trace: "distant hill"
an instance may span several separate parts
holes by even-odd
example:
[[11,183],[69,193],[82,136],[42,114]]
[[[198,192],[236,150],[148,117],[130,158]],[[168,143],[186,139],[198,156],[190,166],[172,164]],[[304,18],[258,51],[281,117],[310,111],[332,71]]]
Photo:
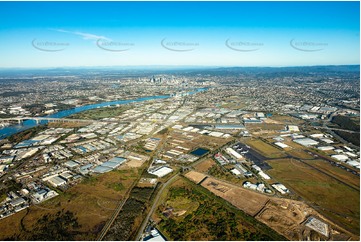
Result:
[[[331,122],[337,124],[340,128],[353,131],[360,132],[360,117],[352,117],[341,115],[339,115],[332,118]],[[360,144],[360,133],[350,133],[342,131],[335,130],[334,132],[336,133],[344,139],[353,144],[357,146],[361,145]]]
[[135,76],[141,74],[145,75],[160,74],[170,74],[174,73],[179,74],[193,75],[200,74],[227,75],[244,74],[249,74],[278,75],[293,74],[297,75],[301,74],[305,75],[324,74],[347,73],[350,74],[359,75],[360,69],[360,65],[337,65],[315,66],[274,67],[218,67],[196,66],[174,66],[150,65],[148,66],[115,66],[93,67],[70,67],[48,68],[0,68],[0,77],[14,77],[25,76],[29,77],[40,76],[65,76],[88,75],[100,75],[104,74],[125,75]]

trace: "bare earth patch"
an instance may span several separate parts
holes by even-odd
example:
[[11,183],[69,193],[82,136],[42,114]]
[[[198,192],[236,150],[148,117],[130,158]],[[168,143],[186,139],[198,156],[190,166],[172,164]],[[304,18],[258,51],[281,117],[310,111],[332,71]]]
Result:
[[203,181],[201,185],[213,193],[222,198],[226,200],[232,204],[236,207],[253,216],[254,216],[262,209],[269,199],[267,196],[252,192],[243,188],[235,186],[231,184],[220,181],[213,178],[208,178]]
[[132,152],[125,154],[122,155],[127,158],[128,161],[125,163],[126,167],[133,168],[137,168],[142,166],[143,164],[149,157],[147,156]]
[[315,210],[303,202],[289,199],[270,197],[251,191],[245,189],[213,178],[207,178],[200,184],[204,187],[216,195],[224,199],[245,212],[267,225],[290,240],[305,240],[310,238],[311,231],[305,224],[305,222],[310,216],[318,218],[324,221],[329,226],[330,232],[329,237],[323,237],[323,239],[336,240],[339,238],[355,240],[359,240],[359,236],[350,233],[341,228],[320,214]]
[[185,177],[186,177],[197,184],[201,182],[206,176],[205,174],[199,172],[193,171],[191,171],[186,174],[185,173]]
[[214,160],[212,159],[207,159],[200,163],[195,166],[195,169],[199,172],[207,172],[212,166],[216,164]]

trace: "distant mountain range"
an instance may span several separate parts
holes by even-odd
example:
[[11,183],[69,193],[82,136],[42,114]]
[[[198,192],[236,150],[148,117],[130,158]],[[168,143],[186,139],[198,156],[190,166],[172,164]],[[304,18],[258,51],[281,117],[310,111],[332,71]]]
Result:
[[219,75],[248,74],[280,74],[293,73],[298,74],[305,73],[309,74],[324,73],[338,73],[342,72],[347,73],[360,73],[360,65],[336,65],[314,66],[304,66],[282,67],[224,67],[202,66],[183,66],[151,65],[149,66],[106,66],[102,67],[98,66],[94,67],[72,67],[50,68],[0,68],[0,77],[19,76],[59,76],[86,75],[117,74],[115,75],[124,74],[132,75],[137,74],[172,74],[170,73],[179,74],[183,73],[190,74],[210,74]]

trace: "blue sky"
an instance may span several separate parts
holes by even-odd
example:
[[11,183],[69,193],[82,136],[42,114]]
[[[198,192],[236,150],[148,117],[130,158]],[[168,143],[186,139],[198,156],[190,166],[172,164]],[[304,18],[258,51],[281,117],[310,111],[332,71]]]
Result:
[[165,65],[243,66],[276,66],[360,64],[359,2],[0,2],[0,67],[45,67],[90,66]]

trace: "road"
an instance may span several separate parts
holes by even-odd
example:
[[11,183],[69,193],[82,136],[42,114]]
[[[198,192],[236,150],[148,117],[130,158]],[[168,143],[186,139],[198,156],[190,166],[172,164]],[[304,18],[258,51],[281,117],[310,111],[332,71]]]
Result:
[[[144,219],[142,224],[138,231],[138,233],[136,237],[136,240],[140,240],[140,239],[147,224],[151,215],[152,215],[157,206],[160,196],[165,188],[174,181],[174,179],[178,177],[179,175],[179,173],[177,173],[165,183],[162,186],[162,187],[157,194],[155,198],[152,206],[146,218]],[[159,145],[154,155],[154,153],[153,153],[150,160],[153,160],[153,157],[158,157],[158,155],[163,148],[165,141],[162,141]],[[103,236],[103,230],[101,236],[103,237],[99,237],[100,239],[98,240],[101,240],[105,235],[109,228],[107,228]],[[176,110],[167,116],[168,119],[174,112],[178,110],[177,108]],[[145,137],[150,137],[154,134],[152,132],[152,134],[151,134]],[[115,217],[120,213],[118,212],[116,216]],[[113,223],[114,219],[113,220],[111,223]],[[144,137],[141,138],[144,139]]]
[[[177,173],[165,183],[162,186],[162,187],[157,194],[153,202],[153,204],[147,216],[143,221],[141,226],[139,229],[135,240],[139,241],[148,223],[150,217],[154,212],[157,207],[159,200],[159,199],[165,188],[173,182],[173,181],[181,174]],[[193,167],[202,162],[206,159],[211,157],[215,152],[210,152],[210,153],[194,162],[189,166]],[[233,140],[231,141],[219,148],[220,149],[224,148],[224,147],[229,145],[235,141]]]
[[325,129],[330,130],[341,131],[349,133],[359,133],[361,132],[355,131],[344,129],[337,128],[325,127],[316,127],[319,129]]
[[135,240],[138,241],[140,240],[147,224],[150,218],[150,217],[154,212],[157,207],[160,197],[166,187],[172,183],[179,175],[179,173],[177,173],[170,179],[165,183],[162,186],[162,187],[157,194],[157,195],[155,198],[152,206],[148,213],[146,218],[144,219],[142,224],[138,231],[138,233]]

